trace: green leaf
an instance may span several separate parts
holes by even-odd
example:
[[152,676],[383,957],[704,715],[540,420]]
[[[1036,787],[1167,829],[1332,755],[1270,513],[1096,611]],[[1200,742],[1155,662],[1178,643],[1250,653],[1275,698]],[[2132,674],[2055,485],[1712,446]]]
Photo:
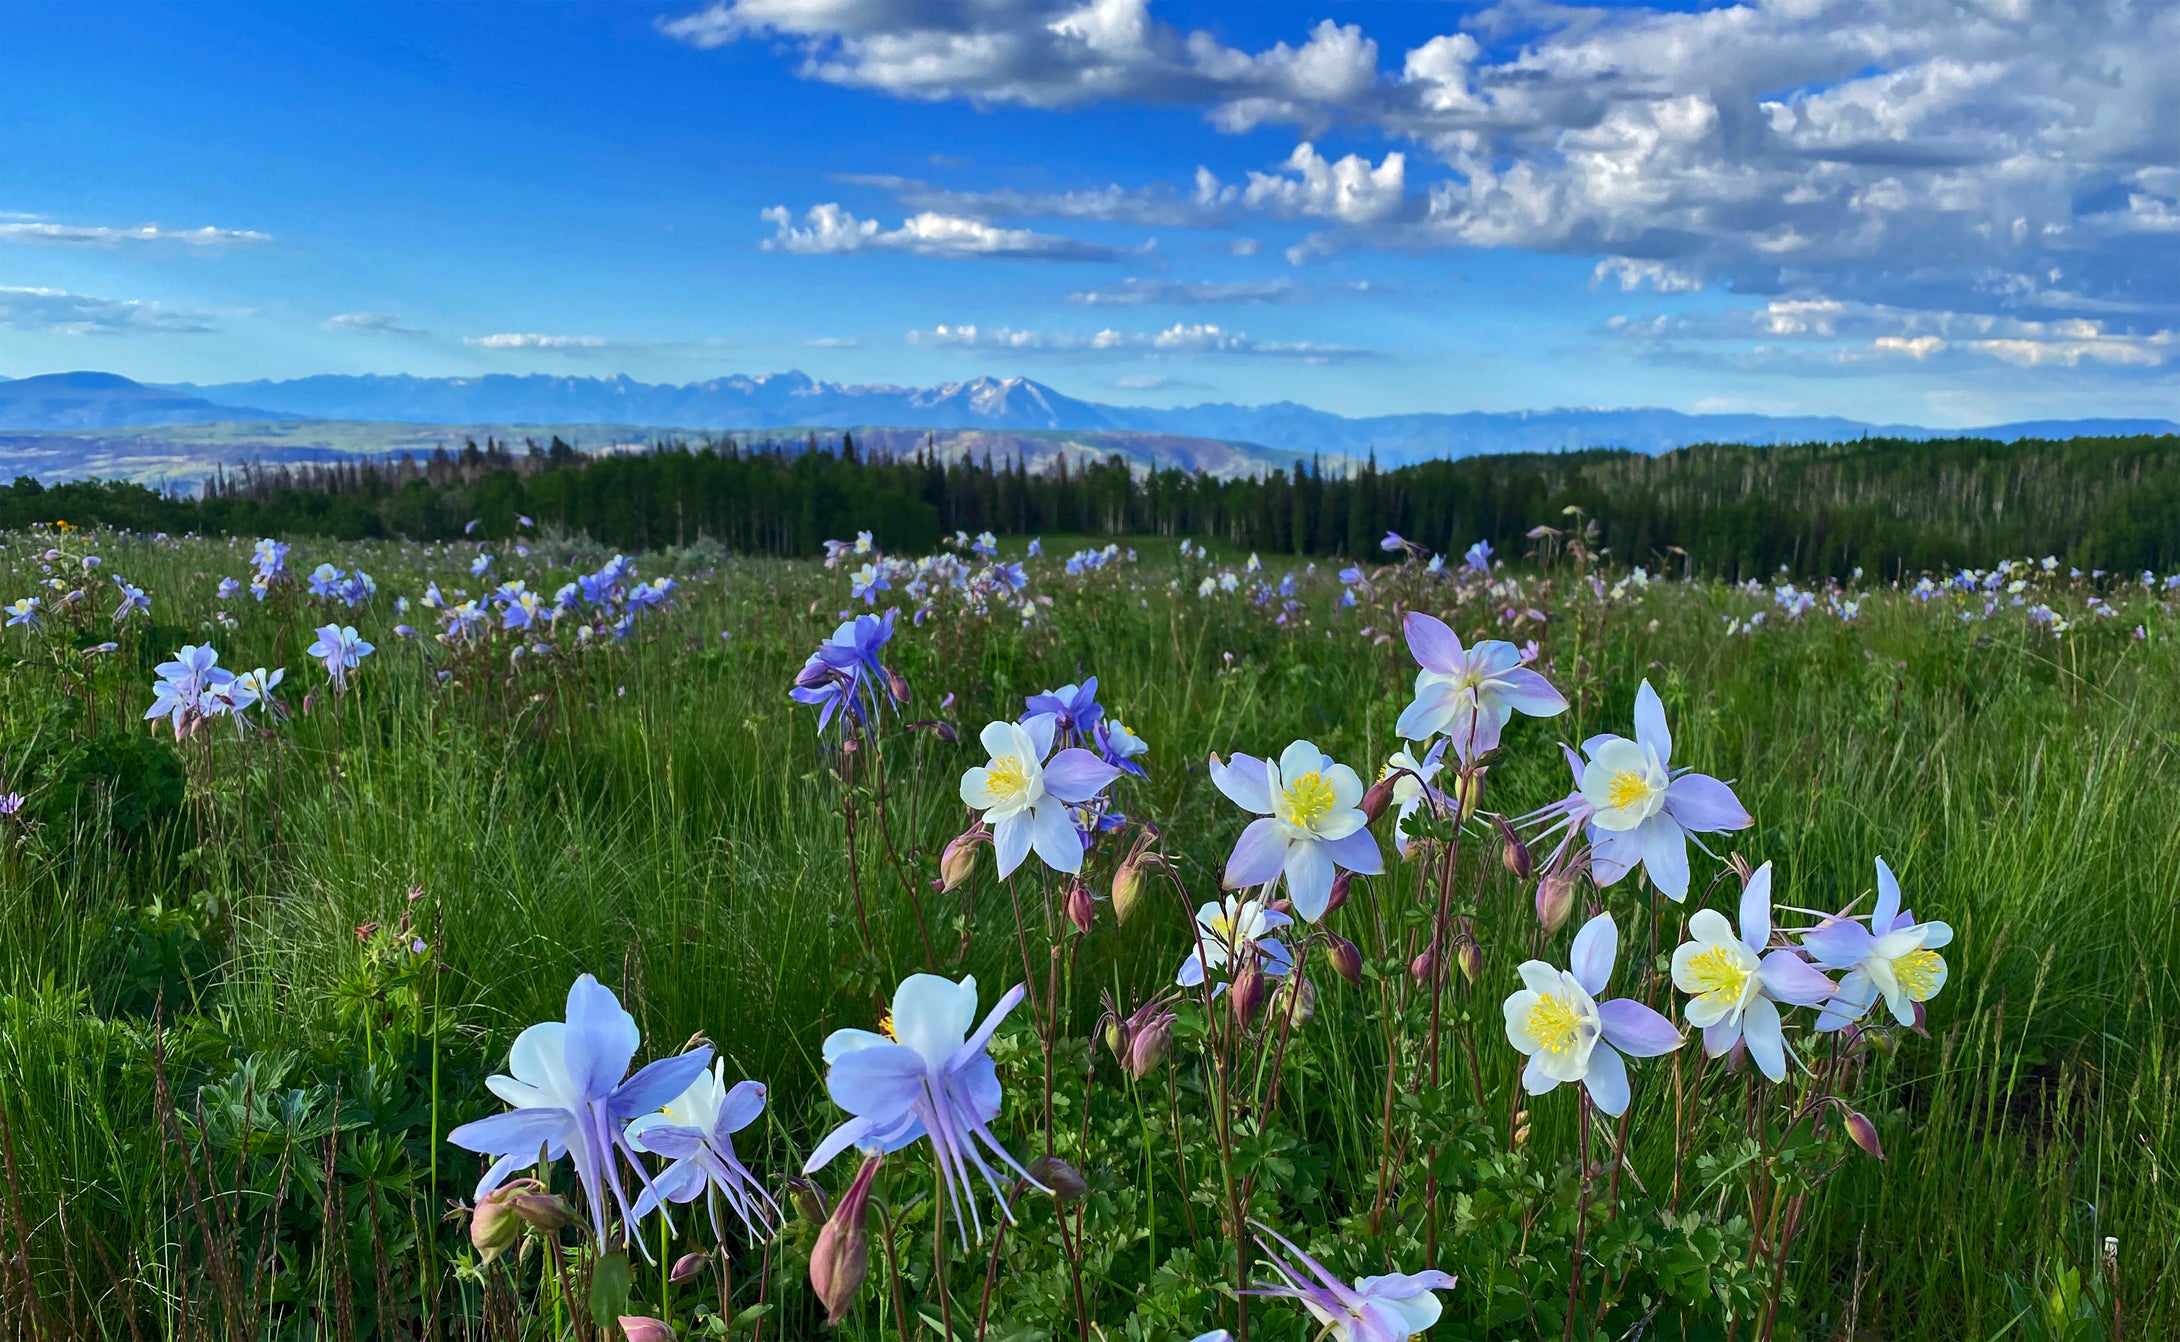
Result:
[[589,1294],[589,1310],[593,1327],[610,1330],[628,1310],[632,1280],[629,1258],[625,1251],[603,1256],[598,1259],[592,1270]]

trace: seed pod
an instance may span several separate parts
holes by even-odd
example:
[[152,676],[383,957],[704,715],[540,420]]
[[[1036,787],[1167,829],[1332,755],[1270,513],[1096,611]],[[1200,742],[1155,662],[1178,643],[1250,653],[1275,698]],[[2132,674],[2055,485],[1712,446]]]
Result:
[[1031,1162],[1027,1167],[1030,1177],[1050,1190],[1056,1203],[1063,1205],[1076,1201],[1086,1194],[1088,1185],[1081,1174],[1065,1161],[1053,1155],[1044,1155]]
[[669,1281],[674,1284],[682,1284],[699,1276],[710,1261],[710,1255],[700,1252],[691,1252],[680,1257],[674,1264],[669,1273]]
[[1328,956],[1336,973],[1350,984],[1359,986],[1362,974],[1362,958],[1358,947],[1352,942],[1335,934],[1327,933]]
[[1574,892],[1574,879],[1564,868],[1551,871],[1538,884],[1535,900],[1537,918],[1547,936],[1555,934],[1566,922],[1571,912]]
[[869,1234],[865,1223],[871,1186],[883,1158],[879,1156],[869,1156],[820,1231],[811,1256],[809,1271],[813,1289],[828,1311],[828,1324],[839,1325],[869,1272]]
[[1079,932],[1086,935],[1091,931],[1094,924],[1095,902],[1087,885],[1078,880],[1071,887],[1066,898],[1066,914]]
[[1865,1115],[1849,1108],[1843,1121],[1847,1134],[1856,1145],[1868,1154],[1882,1161],[1883,1155],[1878,1132],[1873,1122]]

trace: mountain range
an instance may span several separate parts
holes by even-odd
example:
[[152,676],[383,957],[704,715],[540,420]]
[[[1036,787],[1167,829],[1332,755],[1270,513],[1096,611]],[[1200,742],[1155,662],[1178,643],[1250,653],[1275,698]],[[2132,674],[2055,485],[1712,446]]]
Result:
[[1112,405],[1072,398],[1030,379],[985,377],[927,387],[822,382],[799,372],[719,378],[679,385],[645,383],[627,377],[336,375],[214,384],[144,385],[110,373],[79,372],[0,380],[0,431],[55,432],[147,426],[351,421],[430,425],[648,425],[695,431],[833,428],[1149,435],[1262,448],[1265,468],[1299,455],[1358,460],[1373,454],[1382,465],[1486,453],[1616,447],[1655,453],[1698,442],[1776,443],[1845,440],[1862,436],[2023,438],[2180,432],[2180,424],[2164,419],[2085,419],[2008,423],[1963,430],[1871,423],[1839,417],[1688,413],[1658,408],[1590,409],[1343,416],[1291,402],[1257,406],[1210,404],[1169,408]]

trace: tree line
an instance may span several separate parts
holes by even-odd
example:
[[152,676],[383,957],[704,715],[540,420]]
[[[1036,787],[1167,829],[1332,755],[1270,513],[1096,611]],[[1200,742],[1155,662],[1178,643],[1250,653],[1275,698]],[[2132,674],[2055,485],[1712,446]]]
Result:
[[931,445],[907,455],[863,451],[846,432],[834,440],[659,442],[646,451],[589,456],[563,442],[466,444],[459,452],[221,471],[188,496],[112,480],[43,485],[27,476],[0,490],[0,528],[61,520],[173,533],[431,539],[510,537],[521,517],[631,551],[710,540],[740,553],[815,555],[827,539],[869,529],[889,552],[924,552],[955,531],[1094,536],[1167,535],[1295,556],[1372,556],[1388,530],[1450,555],[1481,539],[1516,554],[1535,525],[1567,526],[1572,507],[1597,523],[1600,542],[1624,562],[1745,579],[1785,568],[1798,575],[1910,574],[2048,553],[2086,569],[2180,568],[2180,436],[2021,441],[1884,439],[1792,446],[1701,445],[1655,456],[1620,450],[1492,455],[1387,468],[1307,462],[1251,477],[1222,478],[1174,469],[1139,471],[1117,456],[1030,469],[1022,460],[943,454]]

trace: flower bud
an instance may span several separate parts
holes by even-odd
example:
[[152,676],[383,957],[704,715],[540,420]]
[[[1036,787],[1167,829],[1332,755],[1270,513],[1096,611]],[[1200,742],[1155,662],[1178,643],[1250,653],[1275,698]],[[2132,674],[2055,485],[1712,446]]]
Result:
[[1475,984],[1481,975],[1482,959],[1479,946],[1472,940],[1464,939],[1455,948],[1456,963],[1465,980],[1471,985]]
[[1100,1021],[1102,1040],[1117,1062],[1125,1066],[1133,1035],[1127,1023],[1109,1010]]
[[801,1219],[809,1225],[823,1225],[828,1218],[828,1209],[823,1190],[812,1180],[802,1175],[791,1175],[785,1182],[790,1201]]
[[1503,815],[1493,818],[1501,839],[1501,860],[1506,870],[1518,880],[1527,880],[1533,871],[1533,859],[1529,849],[1521,840],[1511,824]]
[[1256,958],[1252,954],[1234,977],[1229,995],[1230,1007],[1238,1021],[1245,1025],[1251,1021],[1265,1001],[1267,991],[1265,976]]
[[1131,1078],[1140,1081],[1157,1069],[1170,1054],[1173,1018],[1169,1013],[1156,1018],[1135,1032],[1129,1043],[1126,1064]]
[[519,1189],[517,1184],[507,1184],[480,1197],[471,1213],[470,1237],[482,1263],[489,1263],[517,1243],[524,1225],[510,1204]]
[[988,840],[988,835],[979,822],[947,844],[940,857],[938,887],[942,893],[955,889],[973,873],[977,845]]
[[677,1342],[676,1334],[669,1325],[658,1319],[645,1316],[619,1316],[618,1323],[627,1342]]
[[1086,1194],[1088,1186],[1081,1174],[1065,1161],[1053,1155],[1043,1155],[1027,1165],[1027,1172],[1033,1180],[1049,1189],[1056,1203],[1063,1205],[1076,1201]]
[[1393,798],[1396,784],[1401,775],[1394,772],[1389,772],[1367,789],[1359,805],[1366,818],[1366,823],[1375,823],[1388,809]]
[[1358,947],[1352,942],[1335,934],[1327,934],[1328,956],[1336,973],[1350,984],[1359,986],[1362,974],[1362,957]]
[[1329,893],[1325,913],[1329,914],[1343,906],[1349,898],[1352,873],[1343,869],[1337,872]]
[[1865,1115],[1852,1109],[1847,1109],[1844,1121],[1844,1126],[1848,1136],[1858,1147],[1871,1156],[1883,1160],[1883,1154],[1877,1130],[1873,1122]]
[[1317,990],[1304,974],[1295,973],[1281,979],[1271,995],[1273,1017],[1285,1018],[1290,1028],[1305,1025],[1314,1017]]
[[1148,852],[1150,836],[1146,834],[1139,838],[1116,868],[1110,886],[1110,898],[1116,922],[1125,924],[1142,897],[1148,872],[1158,867],[1162,860],[1157,854]]
[[691,1252],[680,1257],[674,1264],[669,1273],[669,1281],[674,1284],[683,1284],[699,1276],[710,1261],[710,1255],[700,1252]]
[[1438,959],[1435,947],[1429,947],[1414,957],[1409,968],[1410,976],[1419,984],[1429,983],[1436,970]]
[[830,667],[820,660],[813,658],[800,669],[794,678],[793,684],[796,688],[813,689],[820,687],[832,679],[834,673]]
[[1514,1117],[1514,1128],[1512,1136],[1513,1145],[1518,1149],[1526,1144],[1531,1134],[1530,1115],[1526,1109],[1518,1111]]
[[1065,906],[1067,916],[1081,934],[1088,935],[1094,924],[1095,902],[1087,885],[1077,880],[1072,885],[1066,897]]
[[912,693],[908,682],[899,672],[888,668],[887,673],[889,692],[897,703],[905,705],[911,701]]
[[1547,936],[1555,934],[1566,922],[1571,912],[1574,892],[1574,880],[1568,872],[1562,869],[1550,872],[1539,882],[1535,898],[1536,916]]
[[537,1190],[519,1193],[511,1201],[512,1209],[522,1220],[533,1228],[550,1235],[577,1222],[578,1218],[573,1206],[563,1196],[543,1191],[541,1185]]
[[866,1221],[870,1189],[883,1157],[868,1156],[817,1237],[808,1269],[813,1290],[827,1309],[828,1323],[836,1325],[842,1320],[868,1274],[870,1245]]
[[1486,767],[1478,767],[1471,770],[1465,770],[1456,777],[1454,795],[1458,805],[1458,823],[1464,826],[1473,818],[1482,795],[1484,776],[1487,771]]

